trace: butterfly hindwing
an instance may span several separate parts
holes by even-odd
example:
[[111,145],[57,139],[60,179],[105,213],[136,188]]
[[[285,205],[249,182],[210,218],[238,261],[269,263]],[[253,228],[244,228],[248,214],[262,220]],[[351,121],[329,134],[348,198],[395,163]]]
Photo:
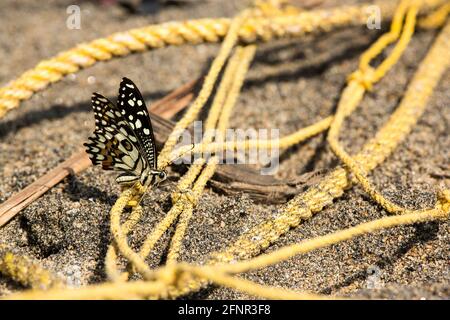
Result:
[[117,106],[124,119],[135,134],[137,138],[148,163],[152,169],[156,169],[157,163],[156,147],[150,118],[143,98],[140,92],[134,83],[129,78],[123,78],[119,89],[118,102]]

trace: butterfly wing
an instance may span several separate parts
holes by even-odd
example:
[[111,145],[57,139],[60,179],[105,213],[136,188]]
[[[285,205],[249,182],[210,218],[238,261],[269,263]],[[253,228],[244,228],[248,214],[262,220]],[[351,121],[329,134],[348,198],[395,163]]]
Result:
[[137,138],[148,163],[153,170],[156,170],[157,162],[156,146],[150,118],[143,98],[140,92],[134,83],[129,78],[123,78],[120,84],[118,99],[118,104],[117,106],[123,117],[135,134]]
[[138,181],[148,166],[148,164],[145,157],[141,156],[141,147],[138,139],[127,123],[118,109],[106,98],[99,94],[94,93],[92,97],[92,104],[94,112],[96,127],[93,136],[89,137],[90,142],[84,144],[86,147],[86,151],[94,165],[102,165],[102,169],[119,171],[121,174],[117,177],[116,182],[123,184]]

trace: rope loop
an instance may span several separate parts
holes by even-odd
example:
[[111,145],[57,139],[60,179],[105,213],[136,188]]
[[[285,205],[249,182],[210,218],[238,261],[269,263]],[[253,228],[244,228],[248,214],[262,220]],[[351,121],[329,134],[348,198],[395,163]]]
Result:
[[348,82],[355,81],[362,85],[367,91],[372,91],[373,83],[377,82],[375,70],[373,67],[369,66],[364,70],[359,69],[355,71],[349,75],[347,80]]
[[192,189],[178,189],[177,191],[172,193],[171,198],[172,196],[172,203],[175,204],[180,201],[182,201],[185,203],[191,203],[194,207],[197,205],[198,201],[198,197],[197,197]]
[[442,212],[442,218],[446,218],[450,212],[450,189],[445,189],[447,190],[442,190],[438,191],[437,196],[437,202],[436,206],[439,211]]

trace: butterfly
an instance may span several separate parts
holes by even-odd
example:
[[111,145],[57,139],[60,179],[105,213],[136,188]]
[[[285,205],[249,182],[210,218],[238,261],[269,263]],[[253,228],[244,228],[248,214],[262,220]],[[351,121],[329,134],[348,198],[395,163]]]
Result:
[[145,187],[158,184],[167,178],[166,171],[157,169],[157,157],[155,140],[150,118],[143,98],[137,86],[128,78],[123,78],[120,84],[118,97],[117,106],[100,94],[92,93],[92,104],[95,120],[95,129],[92,136],[88,138],[89,142],[84,144],[86,150],[93,165],[101,165],[104,170],[113,170],[119,172],[116,181],[121,185],[129,186],[139,182]]

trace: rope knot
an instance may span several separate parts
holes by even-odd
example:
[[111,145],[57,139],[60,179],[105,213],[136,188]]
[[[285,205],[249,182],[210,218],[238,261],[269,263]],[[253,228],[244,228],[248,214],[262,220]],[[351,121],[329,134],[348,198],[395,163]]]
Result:
[[371,91],[373,83],[376,82],[375,71],[375,69],[369,66],[368,68],[363,71],[363,70],[359,69],[354,72],[350,74],[347,80],[348,82],[353,81],[355,81],[361,84],[366,90]]
[[178,202],[178,201],[189,202],[194,206],[197,204],[198,200],[194,193],[191,189],[178,189],[176,192],[172,193],[172,203],[174,204]]
[[447,190],[440,190],[437,195],[438,199],[438,205],[441,209],[443,214],[443,217],[446,217],[450,212],[450,189],[445,189]]
[[161,281],[168,286],[175,286],[177,281],[179,271],[180,271],[176,264],[167,264],[166,266],[159,271],[158,270],[158,274],[157,278]]
[[170,287],[174,288],[179,289],[183,288],[192,278],[192,273],[182,264],[173,263],[169,263],[157,272],[157,279],[164,283],[168,288]]

